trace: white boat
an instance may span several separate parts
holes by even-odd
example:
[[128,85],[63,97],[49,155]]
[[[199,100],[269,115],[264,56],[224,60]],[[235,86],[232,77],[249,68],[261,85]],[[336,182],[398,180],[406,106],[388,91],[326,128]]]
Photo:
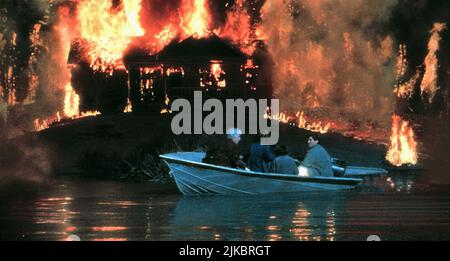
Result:
[[[348,190],[353,188],[358,184],[364,180],[360,178],[350,177],[304,177],[282,174],[262,173],[208,164],[201,162],[206,153],[198,152],[179,152],[160,156],[170,168],[172,177],[173,177],[179,190],[186,195],[211,194],[246,194],[251,195],[273,193],[307,192],[320,191]],[[374,169],[369,169],[373,172]]]

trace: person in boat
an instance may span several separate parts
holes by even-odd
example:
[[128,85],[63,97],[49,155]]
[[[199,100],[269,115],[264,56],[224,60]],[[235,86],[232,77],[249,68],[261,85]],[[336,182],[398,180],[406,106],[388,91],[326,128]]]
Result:
[[254,136],[252,142],[249,149],[247,153],[244,157],[242,161],[246,163],[247,168],[254,172],[258,172],[269,173],[270,171],[270,164],[276,157],[272,150],[270,146],[261,144],[261,139],[264,134],[259,134]]
[[208,143],[206,151],[206,156],[201,160],[205,163],[222,166],[234,168],[245,168],[245,164],[241,160],[239,144],[241,140],[242,131],[238,129],[232,129],[227,130],[227,135],[214,136]]
[[277,156],[273,161],[271,165],[271,173],[285,174],[298,175],[298,168],[297,161],[289,155],[287,146],[285,145],[278,145],[275,151],[276,156]]
[[308,176],[312,177],[316,176],[329,177],[333,177],[332,163],[331,158],[327,151],[319,144],[319,137],[317,134],[313,134],[308,137],[308,147],[309,149],[299,169],[299,176]]

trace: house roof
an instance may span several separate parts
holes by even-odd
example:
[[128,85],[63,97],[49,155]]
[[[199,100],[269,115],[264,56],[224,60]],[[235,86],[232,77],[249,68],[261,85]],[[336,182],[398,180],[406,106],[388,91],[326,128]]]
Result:
[[154,55],[142,54],[142,52],[130,52],[124,57],[125,64],[147,62],[156,62],[163,63],[161,62],[182,61],[184,62],[189,61],[199,61],[203,60],[207,61],[214,60],[246,60],[246,55],[228,42],[220,38],[217,35],[213,34],[207,38],[196,39],[192,36],[181,42],[174,41],[168,45],[160,52]]

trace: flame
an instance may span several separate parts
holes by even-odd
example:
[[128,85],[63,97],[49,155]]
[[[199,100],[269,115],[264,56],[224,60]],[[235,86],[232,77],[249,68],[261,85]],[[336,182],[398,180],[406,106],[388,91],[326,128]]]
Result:
[[33,121],[35,131],[41,131],[47,129],[53,124],[61,121],[60,113],[58,111],[55,116],[50,117],[46,119],[35,119],[34,122]]
[[[55,116],[51,116],[45,119],[39,119],[41,118],[36,119],[33,121],[34,129],[36,132],[42,131],[51,127],[52,125],[60,123],[64,120],[69,119],[73,120],[78,119],[89,117],[94,117],[102,114],[98,111],[88,111],[86,112],[82,112],[72,116],[73,117],[61,117],[60,112],[57,112]],[[77,97],[76,93],[75,94]]]
[[271,115],[268,111],[264,116],[265,119],[270,119],[275,120],[281,122],[279,123],[289,124],[293,126],[313,132],[324,134],[329,132],[331,128],[332,124],[332,122],[331,122],[324,124],[320,121],[316,122],[316,121],[307,120],[305,116],[304,117],[304,112],[299,112],[298,111],[294,118],[294,116],[289,116],[285,113],[281,113],[277,115]]
[[230,40],[235,45],[240,47],[241,51],[250,56],[254,53],[255,47],[256,33],[252,30],[251,25],[251,20],[249,15],[245,8],[243,0],[237,0],[234,6],[227,14],[227,20],[225,25],[222,30],[216,30],[215,32],[222,37]]
[[438,64],[438,60],[436,54],[439,49],[439,46],[441,39],[440,33],[446,29],[446,24],[442,23],[435,23],[433,28],[431,31],[431,35],[430,39],[428,43],[428,48],[429,52],[425,59],[424,63],[426,70],[421,84],[421,88],[422,96],[424,93],[428,93],[428,98],[430,103],[431,103],[436,93],[439,88],[437,85],[438,69],[439,65]]
[[214,62],[211,65],[211,75],[213,76],[217,83],[217,86],[221,88],[225,88],[226,86],[226,79],[221,79],[224,74],[225,76],[225,73],[222,68],[220,63]]
[[94,69],[104,69],[109,66],[113,65],[113,67],[120,62],[124,52],[131,42],[133,37],[143,36],[145,32],[140,23],[141,0],[132,0],[122,1],[116,8],[110,0],[82,0],[78,7],[78,15],[81,37],[89,42],[91,63]]
[[71,118],[76,116],[79,115],[79,108],[80,98],[78,94],[76,94],[75,90],[73,90],[71,83],[68,83],[65,87],[65,91],[66,93],[64,103],[64,115],[67,117]]
[[417,152],[417,142],[415,141],[415,137],[414,132],[407,121],[402,120],[400,116],[396,115],[393,115],[392,120],[392,132],[390,140],[390,147],[387,154],[386,158],[392,165],[397,166],[401,166],[405,164],[417,164],[418,159]]
[[48,117],[47,119],[35,119],[33,123],[35,131],[41,131],[50,128],[54,124],[60,123],[64,119],[78,119],[93,116],[97,116],[101,114],[101,113],[97,111],[79,112],[79,106],[80,98],[73,88],[70,82],[66,84],[65,89],[64,112],[65,117],[61,117],[60,112],[57,112],[55,116]]
[[132,111],[132,106],[129,96],[127,99],[127,105],[125,109],[124,108],[124,113],[131,113]]
[[169,107],[170,102],[170,98],[167,96],[166,95],[165,102],[165,108],[162,109],[160,113],[162,114],[171,113],[172,113],[172,112]]
[[185,34],[189,36],[193,35],[196,38],[203,38],[209,35],[210,31],[208,30],[211,20],[206,4],[206,0],[185,0],[183,8],[184,13],[180,15],[181,20],[180,27],[185,33]]
[[183,67],[175,68],[176,67],[171,67],[167,69],[167,73],[166,71],[167,76],[171,76],[173,74],[181,74],[183,77],[185,74]]
[[327,133],[330,129],[331,125],[331,122],[324,124],[323,125],[321,121],[317,122],[308,123],[304,115],[304,112],[299,112],[295,115],[298,119],[298,127],[304,129],[314,132],[322,133],[323,134]]
[[420,76],[420,72],[418,70],[415,75],[407,82],[399,84],[398,83],[395,89],[394,88],[394,93],[396,93],[398,98],[411,98],[414,92],[414,87],[416,84]]
[[165,27],[162,31],[155,35],[156,41],[156,42],[152,44],[152,52],[156,53],[157,52],[161,50],[171,42],[176,36],[176,28],[171,24],[170,24],[166,26]]

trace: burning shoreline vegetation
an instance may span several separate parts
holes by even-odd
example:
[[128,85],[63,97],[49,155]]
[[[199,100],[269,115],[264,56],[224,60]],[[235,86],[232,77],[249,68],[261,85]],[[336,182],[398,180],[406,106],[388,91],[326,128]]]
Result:
[[[281,121],[307,130],[321,132],[333,131],[360,139],[388,143],[389,128],[399,122],[390,120],[394,111],[399,115],[411,113],[411,107],[433,104],[448,91],[440,80],[439,54],[443,33],[447,31],[447,25],[432,17],[427,28],[428,53],[411,53],[406,40],[398,39],[398,34],[387,26],[394,16],[396,8],[409,4],[408,0],[357,1],[335,0],[230,0],[218,1],[196,0],[35,0],[1,4],[0,9],[0,67],[0,128],[25,109],[32,119],[20,121],[26,128],[41,131],[61,121],[102,114],[145,111],[149,108],[159,113],[170,112],[170,102],[195,90],[201,90],[214,97],[265,98],[280,98],[283,114],[270,116]],[[439,111],[450,111],[450,102],[443,103]],[[423,64],[416,64],[413,56],[422,58]],[[403,146],[391,143],[391,148]],[[200,50],[189,56],[191,50]],[[432,5],[424,0],[423,6]]]

